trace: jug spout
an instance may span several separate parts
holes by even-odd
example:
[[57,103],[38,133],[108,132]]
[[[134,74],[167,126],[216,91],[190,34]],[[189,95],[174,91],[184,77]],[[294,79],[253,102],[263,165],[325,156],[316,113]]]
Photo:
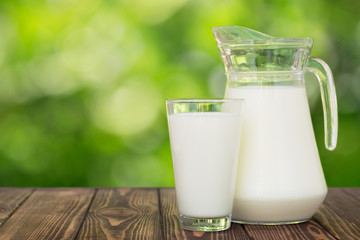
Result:
[[288,71],[303,71],[305,67],[313,42],[311,38],[276,38],[247,28],[236,26],[221,26],[219,27],[214,27],[213,32],[225,66],[226,73],[231,74],[239,72]]
[[268,35],[248,28],[237,26],[222,26],[218,27],[213,27],[213,31],[215,38],[219,44],[240,44],[240,43],[244,44],[248,43],[249,44],[253,44],[257,42],[263,42],[271,40],[272,37]]

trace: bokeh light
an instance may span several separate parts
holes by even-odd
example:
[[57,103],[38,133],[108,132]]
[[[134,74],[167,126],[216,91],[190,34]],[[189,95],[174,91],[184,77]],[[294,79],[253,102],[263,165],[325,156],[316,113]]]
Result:
[[292,1],[199,0],[195,1],[183,0],[166,1],[162,0],[106,1],[94,0],[3,0],[0,6],[0,186],[101,186],[107,187],[138,186],[172,187],[174,183],[164,101],[168,98],[207,97],[222,97],[225,89],[225,77],[222,62],[212,34],[211,27],[225,25],[238,25],[247,27],[278,37],[311,37],[315,40],[312,55],[321,58],[329,64],[333,71],[338,95],[339,115],[339,138],[337,150],[329,153],[324,146],[324,127],[319,88],[316,78],[310,74],[306,74],[306,83],[315,134],[328,186],[360,186],[360,96],[360,21],[358,13],[360,2],[355,0],[345,1]]

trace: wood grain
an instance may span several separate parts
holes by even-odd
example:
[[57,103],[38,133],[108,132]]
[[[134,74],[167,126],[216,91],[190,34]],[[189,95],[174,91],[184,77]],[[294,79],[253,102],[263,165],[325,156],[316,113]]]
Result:
[[19,188],[0,188],[0,227],[26,199],[33,191],[33,189],[31,189],[25,188],[27,189]]
[[160,216],[158,205],[158,198],[157,189],[121,188],[116,189],[101,189],[97,192],[92,205],[89,210],[88,214],[80,231],[77,239],[134,239],[162,239],[161,233]]
[[68,189],[37,189],[0,228],[0,240],[19,240],[26,239],[30,240],[65,239],[74,239],[77,233],[79,228],[82,223],[94,193],[94,189],[78,189],[74,188]]
[[160,206],[162,219],[163,233],[164,239],[227,239],[250,239],[247,235],[244,230],[240,224],[232,224],[230,229],[226,231],[216,232],[194,232],[181,229],[180,225],[176,206],[175,193],[175,189],[160,189]]
[[135,188],[98,189],[88,188],[57,188],[41,189],[19,188],[0,188],[0,240],[47,239],[160,239],[248,239],[256,240],[287,239],[360,239],[360,188],[330,188],[328,195],[324,203],[311,220],[305,223],[292,225],[269,226],[233,224],[229,230],[220,232],[193,232],[180,229],[175,199],[175,189]]
[[276,225],[272,226],[258,225],[244,225],[246,231],[252,239],[261,240],[295,240],[318,239],[325,240],[332,239],[330,240],[336,239],[316,222],[312,220],[310,220],[304,223],[288,225]]
[[337,238],[340,239],[360,239],[360,188],[330,188],[324,203],[319,210],[314,216],[313,218],[323,226]]

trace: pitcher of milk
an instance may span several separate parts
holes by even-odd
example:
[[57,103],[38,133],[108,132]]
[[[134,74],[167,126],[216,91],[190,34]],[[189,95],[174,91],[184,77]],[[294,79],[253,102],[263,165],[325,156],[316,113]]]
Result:
[[335,150],[337,139],[337,105],[335,88],[331,71],[329,67],[324,61],[309,56],[313,42],[311,38],[275,38],[246,28],[234,26],[213,27],[213,31],[225,66],[227,81],[225,98],[242,98],[246,101],[243,111],[243,129],[241,141],[233,213],[232,218],[234,222],[256,224],[284,224],[304,222],[311,218],[322,203],[327,193],[327,188],[315,140],[306,93],[305,88],[304,75],[307,70],[314,73],[319,80],[322,100],[325,124],[325,145],[328,150]]

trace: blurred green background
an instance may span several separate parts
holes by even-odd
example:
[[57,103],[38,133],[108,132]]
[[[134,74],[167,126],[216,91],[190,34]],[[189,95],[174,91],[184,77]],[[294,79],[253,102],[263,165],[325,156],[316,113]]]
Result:
[[359,15],[360,1],[354,0],[335,1],[317,0],[292,1],[242,0],[195,0],[125,0],[121,1],[109,0],[42,0],[1,0],[0,5],[0,186],[92,186],[113,187],[158,186],[165,187],[174,185],[170,150],[164,102],[165,98],[194,97],[223,97],[225,77],[222,62],[211,30],[212,26],[231,25],[245,26],[274,36],[291,37],[312,37],[315,43],[311,54],[327,62],[333,70],[337,91],[339,110],[339,135],[337,149],[331,153],[324,148],[323,116],[319,89],[313,76],[307,75],[307,87],[316,138],[328,186],[360,186],[360,19]]

